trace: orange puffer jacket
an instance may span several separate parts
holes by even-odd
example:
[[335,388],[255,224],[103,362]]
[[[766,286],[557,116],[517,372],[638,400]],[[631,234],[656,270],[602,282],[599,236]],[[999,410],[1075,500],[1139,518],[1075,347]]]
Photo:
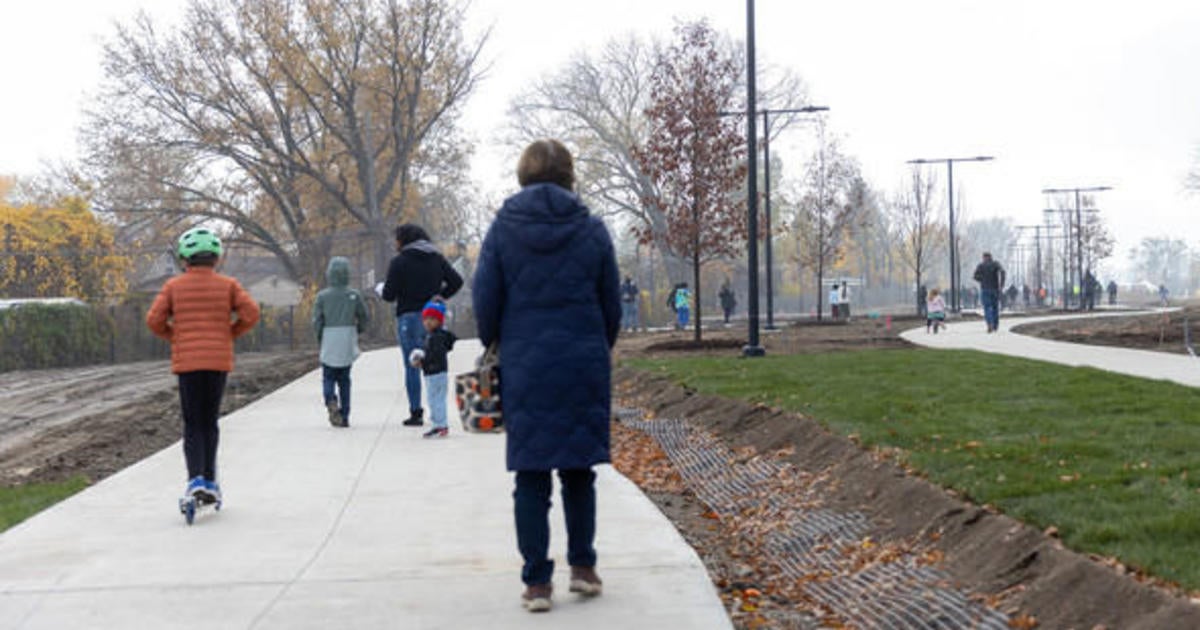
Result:
[[232,372],[234,365],[233,341],[253,328],[260,318],[260,308],[235,279],[218,274],[210,267],[190,267],[186,272],[167,281],[147,314],[147,325],[154,334],[172,342],[172,372],[176,374],[198,371],[213,371]]

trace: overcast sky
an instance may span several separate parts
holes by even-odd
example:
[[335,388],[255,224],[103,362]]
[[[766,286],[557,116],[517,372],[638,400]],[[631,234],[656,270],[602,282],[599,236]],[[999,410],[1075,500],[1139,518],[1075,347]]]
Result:
[[[995,162],[957,167],[970,217],[1011,216],[1021,223],[1037,222],[1046,203],[1041,188],[1104,185],[1115,187],[1098,201],[1119,240],[1118,261],[1144,235],[1170,234],[1200,245],[1199,198],[1185,196],[1182,182],[1200,143],[1200,2],[1160,0],[1135,2],[1054,0],[978,1],[960,0],[843,0],[839,1],[758,0],[759,62],[792,67],[807,80],[814,103],[831,107],[829,128],[843,135],[875,186],[893,190],[904,176],[906,159],[984,154],[997,156]],[[126,18],[141,5],[168,19],[178,15],[181,0],[43,0],[34,3],[5,0],[0,30],[0,173],[34,174],[42,161],[73,157],[79,109],[99,78],[99,40],[111,31],[111,20]],[[510,98],[532,79],[561,65],[572,52],[629,32],[668,34],[676,18],[708,17],[717,29],[744,37],[744,2],[734,0],[474,0],[470,27],[495,29],[486,55],[494,64],[490,78],[470,104],[464,121],[480,142],[474,174],[497,196],[513,189],[513,155],[491,144]],[[811,131],[796,126],[773,149],[791,169],[811,147]]]

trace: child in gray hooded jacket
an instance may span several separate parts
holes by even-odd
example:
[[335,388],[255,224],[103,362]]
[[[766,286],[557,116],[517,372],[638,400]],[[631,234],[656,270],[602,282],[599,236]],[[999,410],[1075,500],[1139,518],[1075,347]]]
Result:
[[351,366],[359,354],[358,335],[366,329],[369,317],[364,299],[358,291],[349,288],[350,274],[349,261],[343,257],[335,257],[330,260],[327,270],[328,286],[319,293],[313,308],[312,323],[320,344],[320,359],[323,375],[323,394],[330,424],[336,427],[348,428],[350,413]]

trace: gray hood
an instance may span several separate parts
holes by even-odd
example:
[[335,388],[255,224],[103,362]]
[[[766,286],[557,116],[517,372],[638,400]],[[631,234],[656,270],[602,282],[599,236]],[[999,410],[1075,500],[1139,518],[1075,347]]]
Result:
[[347,288],[350,283],[350,264],[348,259],[344,257],[333,257],[330,261],[326,271],[326,275],[329,286],[337,288]]

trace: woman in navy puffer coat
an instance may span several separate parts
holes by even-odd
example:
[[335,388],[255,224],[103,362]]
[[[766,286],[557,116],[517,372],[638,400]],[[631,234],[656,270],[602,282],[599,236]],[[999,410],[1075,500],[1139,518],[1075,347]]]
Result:
[[551,471],[559,470],[568,535],[568,561],[572,568],[570,591],[598,596],[602,584],[596,574],[594,465],[609,461],[611,402],[611,350],[620,328],[619,279],[612,240],[603,222],[592,215],[573,192],[573,161],[567,149],[555,140],[541,140],[524,150],[517,171],[522,190],[505,202],[484,241],[475,274],[473,298],[481,341],[486,345],[499,341],[502,370],[501,394],[507,437],[507,468],[516,473],[515,512],[519,548],[524,559],[525,606],[533,611],[549,610],[554,563],[548,557]]

